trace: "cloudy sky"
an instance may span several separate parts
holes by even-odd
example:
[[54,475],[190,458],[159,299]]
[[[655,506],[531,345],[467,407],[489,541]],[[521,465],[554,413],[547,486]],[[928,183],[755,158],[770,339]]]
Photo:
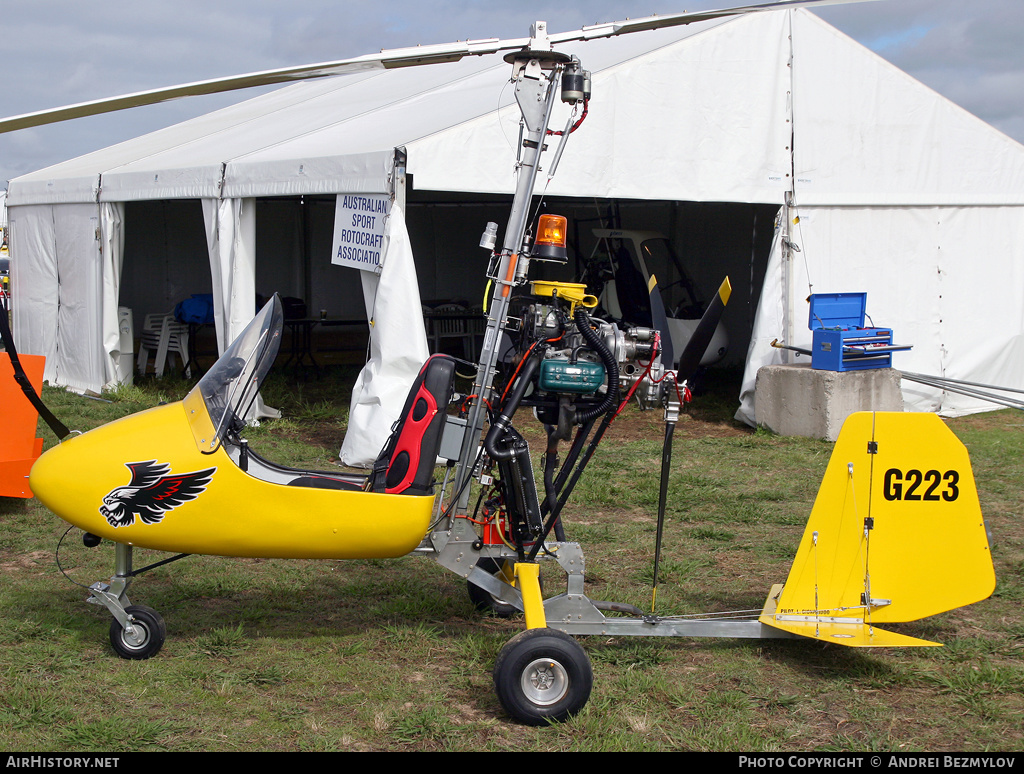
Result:
[[[98,98],[234,74],[351,57],[388,48],[490,37],[511,38],[526,36],[533,20],[546,20],[552,33],[598,22],[737,5],[729,0],[520,0],[501,4],[490,0],[232,0],[6,0],[0,4],[2,31],[0,38],[0,115],[9,116]],[[853,5],[821,7],[815,13],[908,73],[1017,140],[1024,140],[1024,0],[874,0]],[[254,96],[256,91],[189,99],[0,136],[0,187],[8,179]]]

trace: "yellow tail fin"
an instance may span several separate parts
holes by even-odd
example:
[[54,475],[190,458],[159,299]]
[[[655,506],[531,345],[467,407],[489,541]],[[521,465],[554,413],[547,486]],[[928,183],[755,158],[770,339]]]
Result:
[[760,619],[764,624],[809,637],[854,646],[932,645],[936,644],[880,630],[874,624],[916,620],[987,598],[995,588],[995,574],[967,450],[941,420],[934,414],[865,412],[851,415],[840,433],[787,581],[781,590],[773,589]]

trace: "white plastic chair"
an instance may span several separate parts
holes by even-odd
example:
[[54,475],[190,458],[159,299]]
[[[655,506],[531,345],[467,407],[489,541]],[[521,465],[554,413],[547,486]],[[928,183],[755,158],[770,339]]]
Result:
[[173,314],[147,314],[140,338],[139,352],[137,368],[141,376],[147,375],[150,356],[154,356],[154,373],[158,378],[163,375],[168,359],[175,353],[179,356],[187,378],[191,376],[188,353],[188,341],[189,325],[176,321]]

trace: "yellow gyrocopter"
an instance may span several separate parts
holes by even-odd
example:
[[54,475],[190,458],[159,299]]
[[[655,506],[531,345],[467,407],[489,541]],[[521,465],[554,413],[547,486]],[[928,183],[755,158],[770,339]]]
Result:
[[[564,536],[561,513],[615,415],[629,401],[664,410],[665,428],[654,575],[657,581],[673,432],[686,389],[730,296],[726,278],[679,358],[673,352],[656,281],[650,283],[651,326],[615,324],[589,314],[597,300],[580,284],[530,281],[531,260],[565,260],[565,220],[551,215],[529,222],[529,207],[555,101],[583,108],[589,99],[589,76],[577,58],[557,53],[554,44],[736,14],[818,4],[809,0],[635,20],[550,37],[539,21],[528,39],[429,47],[164,90],[0,121],[0,131],[194,93],[341,73],[356,67],[410,65],[506,50],[525,127],[521,168],[502,247],[492,250],[486,274],[491,284],[487,328],[466,415],[451,414],[455,361],[437,354],[424,363],[388,442],[368,475],[286,468],[260,457],[244,440],[246,418],[280,345],[284,314],[276,296],[264,307],[183,400],[127,417],[59,444],[42,455],[31,470],[31,490],[53,513],[84,531],[86,544],[115,543],[115,574],[91,586],[89,600],[111,611],[111,645],[123,658],[144,659],[157,655],[167,634],[160,613],[128,599],[128,586],[140,573],[186,555],[338,559],[426,555],[467,581],[474,601],[497,612],[523,611],[526,627],[503,648],[494,667],[494,688],[504,709],[519,722],[538,725],[568,718],[586,706],[594,680],[589,660],[574,636],[809,638],[855,647],[935,644],[885,630],[878,625],[916,619],[984,599],[992,593],[996,579],[967,451],[934,415],[867,413],[851,416],[837,442],[788,579],[770,590],[760,616],[750,619],[672,617],[586,596],[584,549]],[[540,492],[528,445],[514,425],[526,407],[546,427]],[[131,566],[135,546],[176,555],[145,569]],[[538,581],[541,562],[561,568],[565,585],[557,589],[548,574],[546,599]],[[473,490],[486,496],[486,514],[470,512]],[[559,139],[550,176],[574,127],[570,121]],[[434,478],[439,459],[453,472],[436,488]],[[508,375],[494,384],[504,340]],[[563,462],[557,456],[561,441],[570,443]]]

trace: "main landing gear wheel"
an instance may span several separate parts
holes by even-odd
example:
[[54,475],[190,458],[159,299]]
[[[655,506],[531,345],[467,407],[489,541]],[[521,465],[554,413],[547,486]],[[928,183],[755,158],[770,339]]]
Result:
[[110,631],[110,641],[113,648],[121,658],[139,660],[147,659],[157,654],[165,641],[166,629],[163,619],[156,611],[146,606],[134,605],[124,609],[129,617],[129,626],[123,627],[116,619],[111,622]]
[[565,720],[579,712],[587,703],[593,684],[593,675],[590,662],[584,650],[571,636],[555,629],[541,628],[524,631],[512,638],[500,652],[494,667],[494,678],[496,694],[505,711],[514,719],[527,725],[538,726]]
[[[518,612],[514,606],[502,601],[487,591],[471,582],[467,582],[467,589],[470,598],[477,610],[503,618],[510,618]],[[477,564],[479,568],[493,575],[503,574],[501,565],[492,558],[481,558]]]

